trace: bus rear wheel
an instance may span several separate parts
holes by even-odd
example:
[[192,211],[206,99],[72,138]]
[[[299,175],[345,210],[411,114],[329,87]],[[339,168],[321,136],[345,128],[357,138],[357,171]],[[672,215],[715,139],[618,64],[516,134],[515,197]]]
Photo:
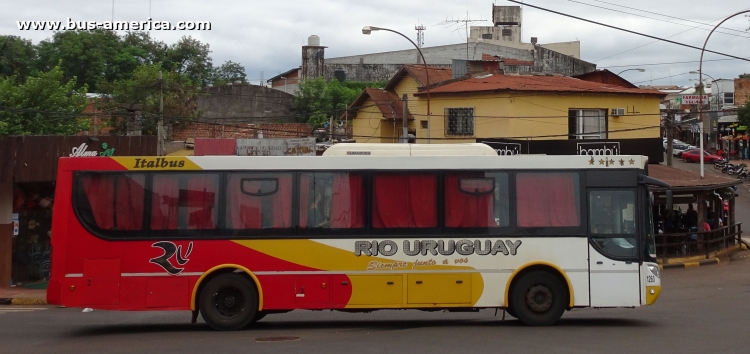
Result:
[[201,292],[199,303],[200,312],[205,322],[214,330],[238,330],[247,326],[256,318],[258,311],[258,294],[255,285],[246,277],[237,273],[225,273],[212,278],[204,287]]
[[518,318],[522,323],[531,326],[545,326],[552,325],[560,319],[567,306],[567,297],[564,286],[560,279],[551,273],[543,271],[533,271],[524,275],[514,284],[511,296],[511,307],[514,317]]

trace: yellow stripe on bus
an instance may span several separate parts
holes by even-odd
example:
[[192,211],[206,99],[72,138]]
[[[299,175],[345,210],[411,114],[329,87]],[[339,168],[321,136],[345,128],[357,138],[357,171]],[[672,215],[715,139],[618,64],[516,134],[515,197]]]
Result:
[[129,170],[146,171],[180,170],[202,170],[202,168],[186,157],[111,157],[117,162]]

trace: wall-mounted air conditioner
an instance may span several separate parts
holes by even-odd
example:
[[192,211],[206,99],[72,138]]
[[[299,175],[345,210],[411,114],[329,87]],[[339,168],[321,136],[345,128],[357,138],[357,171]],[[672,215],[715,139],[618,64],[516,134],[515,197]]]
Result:
[[625,108],[612,108],[611,111],[610,115],[613,116],[624,116],[625,114]]

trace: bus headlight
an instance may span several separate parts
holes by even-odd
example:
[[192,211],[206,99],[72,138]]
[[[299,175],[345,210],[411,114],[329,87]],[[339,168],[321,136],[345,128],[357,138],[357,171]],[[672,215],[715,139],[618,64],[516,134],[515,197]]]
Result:
[[659,278],[660,278],[660,270],[658,266],[659,265],[648,265],[648,268],[651,273],[655,276]]

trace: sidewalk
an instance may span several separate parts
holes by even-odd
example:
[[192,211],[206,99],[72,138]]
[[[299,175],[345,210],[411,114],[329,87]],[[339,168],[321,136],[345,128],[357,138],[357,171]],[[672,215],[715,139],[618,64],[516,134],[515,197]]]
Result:
[[728,250],[708,259],[703,259],[692,261],[687,260],[683,262],[679,261],[674,263],[661,264],[659,265],[660,269],[681,268],[692,268],[701,266],[712,265],[723,263],[727,263],[745,258],[750,257],[750,245],[748,240],[743,239],[739,248],[731,249]]
[[42,305],[46,304],[46,289],[31,289],[20,287],[0,287],[0,305]]

